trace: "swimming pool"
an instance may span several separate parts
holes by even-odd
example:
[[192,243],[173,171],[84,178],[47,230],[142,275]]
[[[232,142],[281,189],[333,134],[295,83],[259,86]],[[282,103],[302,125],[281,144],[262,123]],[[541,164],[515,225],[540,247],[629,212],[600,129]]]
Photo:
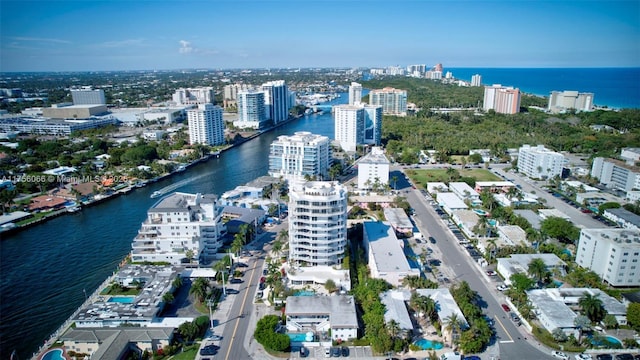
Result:
[[472,211],[474,212],[480,216],[487,216],[487,212],[483,210],[479,209],[473,209]]
[[107,302],[116,303],[132,303],[135,301],[135,297],[129,296],[119,296],[117,297],[110,297],[107,301]]
[[314,291],[302,290],[295,293],[294,296],[314,296],[315,294],[315,292]]
[[601,336],[596,336],[595,338],[591,335],[587,337],[590,339],[592,345],[599,347],[610,348],[621,348],[622,346],[622,342],[618,339],[614,337],[609,335]]
[[414,346],[415,345],[419,347],[423,350],[438,350],[443,348],[444,347],[443,343],[422,338],[414,342]]
[[44,354],[41,360],[66,360],[66,359],[63,355],[63,350],[61,349],[52,349],[54,350],[50,350]]
[[291,342],[312,342],[313,340],[313,334],[311,333],[287,333],[287,334],[290,338]]

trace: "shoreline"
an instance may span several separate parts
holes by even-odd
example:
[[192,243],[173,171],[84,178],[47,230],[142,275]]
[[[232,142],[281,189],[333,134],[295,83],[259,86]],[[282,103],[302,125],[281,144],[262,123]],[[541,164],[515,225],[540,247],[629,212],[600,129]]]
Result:
[[[31,359],[37,359],[43,355],[57,340],[60,336],[64,334],[73,323],[72,319],[77,315],[81,308],[97,295],[101,289],[113,279],[117,271],[106,278],[101,285],[99,285],[83,303],[54,331],[40,348],[33,352]],[[274,130],[281,126],[301,118],[301,115],[296,117],[291,117],[284,121],[278,124],[262,130],[258,130],[254,133],[238,142],[230,145],[216,152],[189,163],[184,167],[187,169],[201,163],[207,162],[211,157],[219,157],[223,152],[247,142],[258,137],[263,134]],[[96,202],[86,206],[96,205],[114,197],[129,193],[135,189],[135,187],[126,187],[121,193],[117,192],[112,196],[105,197]],[[177,171],[155,178],[149,182],[154,182],[171,177],[175,174],[185,172],[184,171]],[[130,256],[129,252],[118,265],[118,271],[126,263]],[[62,209],[59,214],[50,218],[56,217],[65,213],[74,214]],[[41,223],[45,221],[35,221],[31,227]],[[24,229],[31,226],[23,226],[23,227],[11,229]]]
[[[73,212],[69,212],[67,208],[63,208],[58,210],[52,211],[48,214],[31,222],[13,227],[0,232],[0,239],[5,239],[22,231],[41,224],[65,214],[72,215],[82,212],[85,207],[92,207],[114,198],[131,193],[140,187],[129,185],[128,186],[103,197],[87,203],[82,203],[80,210]],[[249,136],[234,144],[228,144],[223,148],[184,165],[184,169],[180,170],[175,170],[170,173],[163,174],[148,180],[148,183],[153,183],[170,178],[175,175],[182,173],[194,166],[208,161],[212,158],[221,156],[226,151],[243,144],[258,137],[262,134],[272,131],[292,121],[299,119],[304,116],[290,116],[287,120],[283,121],[278,124],[261,130],[257,130]]]

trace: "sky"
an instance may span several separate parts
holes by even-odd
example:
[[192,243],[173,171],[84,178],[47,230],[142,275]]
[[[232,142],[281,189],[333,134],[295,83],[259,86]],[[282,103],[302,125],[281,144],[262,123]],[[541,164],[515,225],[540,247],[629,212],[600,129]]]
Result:
[[29,1],[0,0],[0,71],[88,71],[257,68],[338,67],[384,67],[398,65],[441,63],[450,67],[640,67],[640,1],[549,1],[523,0],[486,1],[374,0],[333,0],[317,1],[303,0],[221,1],[161,0],[63,1],[51,0]]

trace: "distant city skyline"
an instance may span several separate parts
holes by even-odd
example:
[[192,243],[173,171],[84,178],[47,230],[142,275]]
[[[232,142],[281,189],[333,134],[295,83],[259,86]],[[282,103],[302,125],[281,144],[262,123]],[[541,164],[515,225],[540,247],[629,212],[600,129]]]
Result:
[[0,71],[87,71],[259,68],[336,67],[383,67],[395,65],[425,64],[429,67],[439,63],[450,67],[640,67],[640,1],[379,1],[292,1],[288,0],[258,1],[58,1],[29,1],[1,0],[0,5]]

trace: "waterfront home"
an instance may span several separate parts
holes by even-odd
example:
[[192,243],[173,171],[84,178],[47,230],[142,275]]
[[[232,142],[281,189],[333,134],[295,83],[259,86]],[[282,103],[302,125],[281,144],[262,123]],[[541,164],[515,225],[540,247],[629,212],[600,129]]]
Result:
[[291,296],[286,298],[286,327],[289,332],[297,332],[304,333],[309,331],[324,334],[330,333],[331,340],[347,340],[357,338],[358,330],[358,322],[356,314],[356,306],[353,296],[342,295],[328,296],[316,296]]
[[133,354],[137,354],[137,358],[142,358],[142,353],[146,351],[152,353],[154,353],[166,346],[170,344],[173,338],[174,328],[114,328],[110,329],[98,328],[73,328],[60,337],[60,340],[64,342],[64,347],[67,352],[72,351],[79,353],[90,354],[92,359],[109,360],[116,360],[130,358],[134,358]]

